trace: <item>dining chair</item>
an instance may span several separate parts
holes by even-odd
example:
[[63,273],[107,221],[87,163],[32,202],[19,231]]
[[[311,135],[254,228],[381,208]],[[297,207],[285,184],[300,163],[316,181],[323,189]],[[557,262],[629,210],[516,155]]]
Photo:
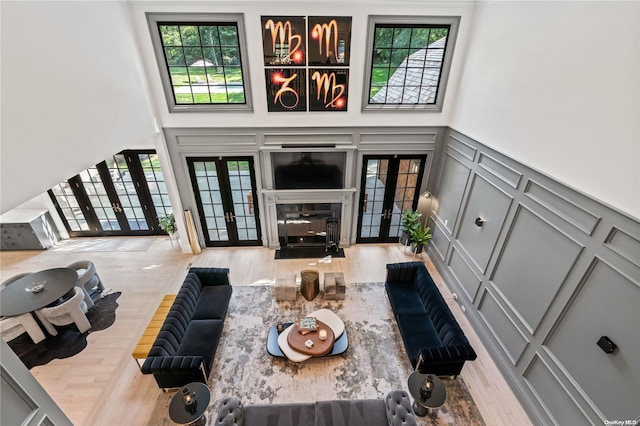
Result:
[[54,307],[47,307],[34,311],[42,323],[45,329],[53,336],[58,335],[54,325],[60,326],[75,323],[79,331],[83,333],[90,329],[91,325],[86,316],[87,306],[84,300],[85,294],[81,288],[76,286],[73,290],[75,294],[66,301]]
[[42,330],[31,314],[32,313],[27,313],[15,316],[2,317],[0,320],[0,334],[7,342],[14,339],[22,334],[26,332],[36,344],[45,339],[45,336]]
[[86,260],[81,260],[68,265],[67,267],[76,271],[79,276],[75,285],[83,289],[84,295],[84,300],[88,308],[94,307],[94,302],[90,295],[93,290],[101,293],[106,289],[97,273],[95,265],[92,261]]

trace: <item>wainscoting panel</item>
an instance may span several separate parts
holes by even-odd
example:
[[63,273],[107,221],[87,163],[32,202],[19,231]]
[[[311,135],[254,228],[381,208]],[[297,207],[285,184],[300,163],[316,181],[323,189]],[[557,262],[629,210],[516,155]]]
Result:
[[445,260],[448,250],[450,243],[450,238],[447,234],[446,230],[441,226],[441,222],[437,221],[432,226],[432,239],[430,240],[430,244],[437,253],[441,260]]
[[[638,410],[640,399],[640,308],[640,283],[625,276],[603,261],[596,260],[588,273],[574,298],[567,307],[562,319],[546,344],[563,368],[573,377],[579,377],[581,386],[592,401],[599,402],[598,406],[607,418],[636,419],[640,414]],[[608,354],[598,347],[597,343],[601,336],[608,336],[618,347],[613,353]],[[617,397],[611,398],[611,393]]]
[[493,273],[492,281],[524,321],[529,333],[533,333],[540,323],[547,307],[551,304],[582,250],[581,246],[537,215],[523,206],[519,206],[511,229]]
[[[459,294],[458,303],[465,304],[467,316],[535,424],[602,424],[607,421],[635,419],[639,416],[640,384],[640,221],[578,191],[450,128],[440,155],[441,167],[434,195],[437,202],[432,214],[438,233],[450,233],[450,239],[440,238],[428,248],[432,260],[452,291]],[[612,353],[606,353],[596,344],[601,336],[607,336],[619,346]],[[477,216],[485,220],[480,227],[474,223]],[[445,220],[451,226],[444,229]]]
[[448,264],[452,276],[463,290],[469,300],[474,302],[482,281],[473,269],[471,265],[467,262],[455,248],[453,248]]
[[[461,248],[467,252],[480,271],[484,273],[502,227],[512,199],[506,194],[487,180],[476,174],[473,178],[471,189],[461,221],[457,238],[460,242]],[[479,225],[475,223],[478,217],[485,222]]]
[[528,343],[526,338],[515,325],[495,298],[489,291],[485,290],[478,305],[478,310],[495,338],[505,350],[512,364],[516,365],[524,351]]
[[525,191],[527,196],[536,201],[558,216],[588,235],[592,235],[601,218],[597,216],[571,202],[533,180],[530,180]]
[[461,203],[470,174],[470,169],[449,153],[446,153],[444,169],[440,185],[440,190],[447,193],[447,197],[441,198],[438,210],[438,216],[442,224],[451,236],[456,223],[456,219],[461,207]]
[[[576,401],[572,398],[570,393],[563,383],[563,381],[556,377],[540,357],[536,355],[532,363],[523,376],[526,380],[532,392],[554,424],[559,425],[586,425],[591,423],[579,407]],[[546,425],[551,422],[545,422]]]

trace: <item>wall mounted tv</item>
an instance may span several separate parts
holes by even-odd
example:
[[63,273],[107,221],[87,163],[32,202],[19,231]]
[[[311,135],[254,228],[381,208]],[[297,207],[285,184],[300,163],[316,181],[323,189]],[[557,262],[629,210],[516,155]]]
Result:
[[344,175],[346,156],[346,152],[285,152],[273,152],[271,156],[274,173],[274,184],[276,190],[295,189],[342,189],[344,184]]

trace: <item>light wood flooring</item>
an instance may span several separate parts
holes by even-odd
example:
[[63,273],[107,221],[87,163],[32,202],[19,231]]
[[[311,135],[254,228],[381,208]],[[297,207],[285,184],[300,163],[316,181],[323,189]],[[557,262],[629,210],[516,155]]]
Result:
[[72,358],[55,360],[46,365],[33,368],[31,372],[75,425],[143,425],[148,423],[157,398],[161,393],[151,375],[141,375],[137,364],[131,356],[131,352],[164,294],[177,292],[189,266],[213,266],[229,268],[232,285],[272,284],[277,276],[312,267],[322,272],[342,271],[346,282],[384,282],[386,263],[420,260],[424,261],[479,356],[477,360],[466,363],[461,374],[487,425],[531,425],[530,420],[508,386],[435,268],[425,254],[415,257],[397,244],[357,245],[345,249],[346,258],[332,259],[331,263],[318,263],[313,260],[274,260],[274,251],[263,248],[208,248],[199,255],[184,254],[165,237],[130,237],[132,238],[152,238],[153,242],[147,251],[110,252],[73,252],[71,243],[62,245],[69,248],[44,251],[0,251],[0,280],[19,273],[64,266],[81,259],[93,260],[103,282],[114,291],[122,291],[116,312],[116,321],[110,328],[89,334],[87,348]]

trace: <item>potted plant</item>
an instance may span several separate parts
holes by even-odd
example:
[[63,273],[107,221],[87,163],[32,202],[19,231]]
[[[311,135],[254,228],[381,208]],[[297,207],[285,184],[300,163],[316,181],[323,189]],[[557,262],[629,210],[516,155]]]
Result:
[[410,232],[415,229],[420,223],[420,219],[422,214],[412,210],[413,209],[408,209],[404,211],[402,216],[401,221],[402,232],[400,238],[400,242],[404,245],[409,245],[411,241],[410,236]]
[[421,253],[424,247],[432,237],[430,226],[423,226],[420,222],[417,227],[410,231],[411,249],[414,253]]
[[173,241],[172,237],[177,231],[177,227],[174,215],[175,214],[171,213],[170,214],[159,219],[158,223],[160,228],[168,234],[172,245],[173,245]]

